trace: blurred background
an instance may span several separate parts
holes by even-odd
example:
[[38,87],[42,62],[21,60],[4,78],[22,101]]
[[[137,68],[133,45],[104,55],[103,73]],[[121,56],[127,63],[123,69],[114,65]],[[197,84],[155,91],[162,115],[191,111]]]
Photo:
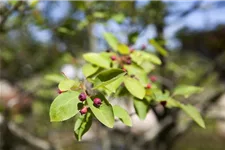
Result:
[[[219,1],[40,1],[14,1],[0,0],[0,150],[75,150],[84,150],[88,149],[99,150],[194,150],[220,150],[225,149],[225,21],[225,1]],[[163,116],[157,117],[150,111],[146,120],[142,121],[133,116],[136,121],[131,129],[118,124],[114,129],[107,129],[97,122],[85,136],[82,142],[77,142],[73,134],[74,118],[60,123],[50,123],[49,116],[49,108],[52,101],[57,95],[57,84],[63,77],[61,72],[65,73],[70,79],[77,78],[82,79],[81,66],[84,62],[81,55],[86,52],[98,52],[107,50],[108,46],[103,37],[103,32],[111,32],[122,42],[134,49],[144,49],[148,51],[155,52],[154,48],[149,44],[148,40],[154,38],[169,51],[169,57],[163,58],[164,64],[153,73],[158,77],[160,82],[170,89],[181,83],[205,87],[204,91],[186,100],[200,109],[206,122],[206,129],[201,129],[179,111],[170,111]],[[167,119],[172,119],[171,124],[166,124]]]

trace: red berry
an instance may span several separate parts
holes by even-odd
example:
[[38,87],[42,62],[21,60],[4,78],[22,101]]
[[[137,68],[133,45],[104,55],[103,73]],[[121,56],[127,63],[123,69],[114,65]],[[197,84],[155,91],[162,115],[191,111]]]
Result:
[[112,56],[111,57],[112,62],[113,61],[117,59],[115,55],[114,55]]
[[160,103],[164,108],[166,106],[167,102],[168,101],[161,101]]
[[146,87],[148,89],[150,89],[151,88],[151,84],[148,83]]
[[64,92],[63,91],[62,92],[59,88],[57,91],[59,95],[60,94]]
[[85,105],[80,111],[81,115],[82,115],[87,113],[88,109]]
[[78,97],[80,101],[85,101],[86,99],[86,94],[84,93],[80,93],[80,95]]
[[93,102],[94,102],[94,106],[99,107],[102,103],[100,98],[95,98]]
[[155,76],[151,76],[150,79],[153,83],[154,82],[157,80],[157,77]]
[[131,60],[126,60],[126,64],[130,65],[132,62]]

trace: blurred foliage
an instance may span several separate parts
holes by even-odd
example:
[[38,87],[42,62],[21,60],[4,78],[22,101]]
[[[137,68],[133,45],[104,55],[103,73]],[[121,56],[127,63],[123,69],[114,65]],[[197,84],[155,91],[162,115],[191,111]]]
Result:
[[[33,3],[20,2],[23,4],[13,11],[13,8],[19,3],[16,1],[8,1],[0,2],[0,17],[9,15],[3,26],[0,20],[0,78],[9,82],[16,87],[19,85],[23,90],[32,93],[32,112],[26,115],[20,114],[12,114],[11,119],[19,124],[35,135],[39,137],[47,138],[48,134],[53,136],[56,131],[63,132],[62,128],[66,130],[72,131],[73,119],[66,122],[50,124],[48,114],[51,101],[57,94],[57,86],[56,81],[58,82],[62,76],[59,75],[64,64],[71,64],[77,68],[83,63],[80,59],[81,53],[89,51],[95,51],[104,44],[102,50],[108,46],[102,40],[102,35],[93,35],[92,29],[99,23],[104,25],[104,31],[114,32],[116,36],[118,34],[110,27],[109,22],[112,22],[121,28],[120,34],[127,38],[127,45],[135,43],[147,26],[152,24],[163,29],[166,25],[165,18],[171,14],[170,10],[175,2],[164,3],[157,1],[150,1],[141,6],[137,5],[136,1],[129,2],[123,1],[119,2],[115,1],[93,1],[89,2],[83,1],[41,1],[36,4],[35,0]],[[177,33],[177,37],[180,41],[182,46],[177,50],[170,51],[165,68],[166,77],[172,87],[181,84],[193,84],[198,83],[201,79],[200,86],[218,88],[220,83],[224,80],[225,75],[224,70],[225,56],[224,52],[225,34],[224,25],[221,25],[216,28],[209,30],[192,30],[188,28],[184,28]],[[196,143],[196,147],[202,143],[209,143],[215,139],[211,136],[208,140],[197,135],[212,135],[212,131],[205,133],[201,132],[197,131],[185,138],[183,144],[186,145],[186,140],[195,144],[195,141],[201,141]],[[66,13],[55,12],[65,5],[68,5]],[[219,7],[223,7],[223,2],[214,3]],[[178,149],[185,149],[180,147],[183,143],[178,142]],[[1,112],[5,109],[0,105]],[[205,74],[209,71],[209,77]],[[198,147],[198,150],[206,148]],[[162,46],[166,41],[162,41]],[[154,70],[159,73],[159,69]],[[215,145],[220,145],[218,141]]]

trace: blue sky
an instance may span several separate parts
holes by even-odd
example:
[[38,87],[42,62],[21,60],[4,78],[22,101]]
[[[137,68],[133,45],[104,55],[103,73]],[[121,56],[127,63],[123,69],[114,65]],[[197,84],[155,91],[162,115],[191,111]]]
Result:
[[[166,18],[167,26],[165,29],[165,34],[164,32],[165,37],[168,42],[168,47],[172,49],[172,48],[179,46],[179,42],[174,38],[174,34],[180,29],[185,26],[189,27],[193,29],[211,29],[215,27],[216,25],[221,24],[225,24],[225,7],[223,8],[214,8],[215,4],[213,1],[204,1],[201,7],[198,11],[194,12],[187,17],[177,19],[175,16],[170,16]],[[60,2],[55,9],[52,10],[50,16],[54,19],[52,20],[57,22],[57,21],[64,17],[68,12],[69,8],[69,4],[66,2]],[[146,30],[142,33],[141,32],[140,37],[134,46],[139,47],[143,44],[147,44],[147,40],[150,38],[154,38],[155,34],[154,27],[155,26],[149,25]],[[50,38],[50,32],[46,30],[39,30],[38,28],[31,26],[31,29],[36,37],[40,40],[43,41],[48,41]],[[124,28],[121,28],[119,25],[112,21],[107,22],[108,28],[110,27],[118,33],[117,36],[122,42],[126,42],[126,37],[123,33]],[[189,8],[195,1],[177,1],[175,6],[174,6],[170,8],[174,11],[179,10],[185,10]],[[100,34],[98,33],[103,33],[105,31],[105,27],[102,25],[98,24],[94,30],[96,33],[93,34],[98,35]],[[146,4],[149,1],[140,1],[139,0],[138,5],[140,7]],[[45,5],[42,1],[38,6],[39,9],[43,9]],[[103,49],[105,47],[100,46],[100,49]]]

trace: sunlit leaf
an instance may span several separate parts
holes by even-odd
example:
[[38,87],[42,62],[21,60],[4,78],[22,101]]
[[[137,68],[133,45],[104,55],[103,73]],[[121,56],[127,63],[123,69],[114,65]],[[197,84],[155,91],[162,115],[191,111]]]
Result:
[[110,69],[103,71],[97,75],[96,80],[96,82],[94,88],[97,88],[102,86],[106,86],[106,85],[111,83],[116,80],[120,77],[125,75],[125,72],[121,69],[111,68],[113,69]]
[[129,47],[124,44],[119,44],[117,47],[117,48],[119,52],[120,53],[124,55],[131,53],[130,52]]
[[50,118],[51,122],[58,121],[63,121],[68,119],[72,117],[76,114],[78,113],[77,103],[78,104],[80,102],[78,98],[79,94],[78,92],[74,91],[70,91],[63,93],[57,96],[52,103],[50,107]]
[[86,61],[95,65],[105,68],[110,68],[110,61],[103,56],[99,55],[101,54],[93,53],[86,53],[88,54],[84,54],[83,57]]
[[114,15],[113,14],[112,19],[114,19],[116,22],[121,23],[124,21],[125,17],[123,13],[119,13]]
[[[95,96],[90,99],[91,98],[87,98],[87,101],[88,105],[96,118],[102,123],[108,127],[111,128],[114,126],[114,118],[113,109],[111,105],[102,94],[99,93],[99,94]],[[100,107],[95,107],[93,104],[93,100],[91,100],[94,99],[95,98],[100,98],[102,102],[102,103]]]
[[160,43],[159,45],[154,39],[150,39],[152,40],[149,40],[149,42],[161,55],[166,56],[168,55],[167,51],[161,46],[160,47]]
[[59,83],[58,88],[62,91],[67,91],[71,89],[72,87],[76,88],[79,87],[80,84],[79,81],[68,79],[64,79],[66,80],[63,80]]
[[203,128],[205,128],[205,124],[204,121],[201,116],[199,112],[196,108],[191,105],[181,105],[181,107],[187,114],[188,115],[200,126]]
[[149,110],[149,103],[146,99],[142,99],[134,98],[133,102],[135,110],[140,119],[144,120],[145,119],[147,114]]
[[121,107],[117,105],[113,106],[113,108],[114,116],[118,117],[124,124],[128,126],[132,126],[132,122],[130,117],[127,111]]
[[179,85],[179,86],[175,88],[173,93],[174,97],[176,95],[182,95],[186,97],[184,98],[188,98],[190,95],[198,93],[202,91],[203,89],[201,87],[186,85]]
[[83,74],[84,74],[86,78],[94,74],[95,72],[96,74],[96,72],[99,68],[99,67],[89,64],[85,64],[82,68]]
[[120,75],[117,79],[110,83],[104,86],[110,91],[110,92],[115,93],[119,86],[120,86],[124,79],[124,78],[123,74],[122,76]]
[[105,34],[104,32],[104,37],[107,42],[109,45],[109,46],[113,48],[113,50],[117,51],[117,47],[119,43],[117,39],[113,34],[106,32]]
[[65,77],[61,75],[57,74],[47,74],[47,76],[46,74],[44,78],[47,80],[52,81],[58,83],[63,80],[65,79]]
[[134,75],[136,79],[137,78],[138,78],[140,82],[144,85],[146,85],[148,83],[148,79],[147,74],[143,69],[135,64],[130,64],[132,65],[124,65],[124,67],[128,72],[129,75]]
[[140,99],[143,99],[145,95],[145,89],[139,81],[133,78],[127,76],[124,78],[124,82],[125,86],[130,93],[134,96]]

